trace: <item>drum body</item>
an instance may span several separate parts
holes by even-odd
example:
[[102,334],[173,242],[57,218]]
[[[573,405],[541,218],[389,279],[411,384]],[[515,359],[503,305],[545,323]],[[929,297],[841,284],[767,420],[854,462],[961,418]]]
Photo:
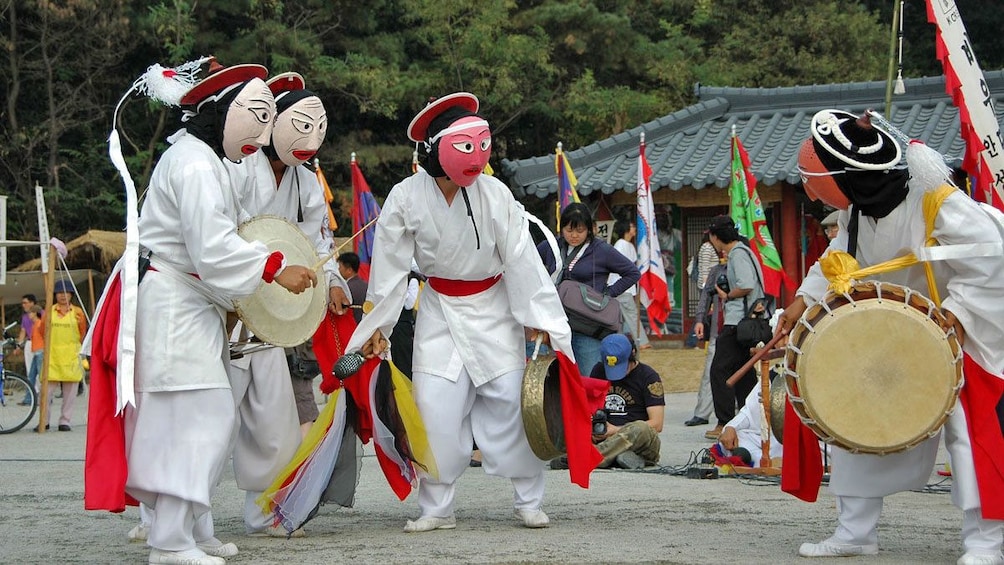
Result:
[[554,354],[539,354],[536,358],[527,362],[522,383],[521,408],[526,437],[533,452],[539,459],[547,461],[565,454],[564,431],[560,398],[559,364]]
[[[235,310],[239,318],[258,338],[267,343],[283,347],[292,347],[304,343],[313,335],[323,319],[327,305],[327,285],[319,280],[319,284],[299,294],[294,294],[278,284],[261,282],[253,295],[234,301]],[[281,217],[264,215],[254,218],[238,226],[238,233],[244,240],[263,242],[270,252],[278,251],[282,252],[288,264],[313,266],[319,260],[313,245],[296,225]]]
[[908,288],[888,283],[860,282],[846,294],[827,293],[824,299],[806,311],[790,333],[785,355],[785,380],[788,396],[796,413],[821,440],[856,453],[887,454],[909,449],[937,433],[955,406],[962,380],[962,352],[953,330],[947,333],[939,327],[944,318],[932,301]]

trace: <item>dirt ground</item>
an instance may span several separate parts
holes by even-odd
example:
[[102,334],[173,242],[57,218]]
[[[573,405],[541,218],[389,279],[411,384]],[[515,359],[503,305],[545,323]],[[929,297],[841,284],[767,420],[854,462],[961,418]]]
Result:
[[679,342],[671,342],[667,344],[658,343],[654,348],[640,351],[640,361],[654,368],[662,377],[666,393],[697,392],[706,361],[706,351],[703,347],[695,348],[679,348]]
[[[638,471],[594,470],[587,490],[571,484],[566,471],[546,471],[547,489],[544,508],[553,522],[546,530],[521,529],[512,516],[512,491],[507,481],[472,467],[457,481],[456,530],[405,535],[401,529],[405,521],[417,517],[416,494],[400,502],[389,489],[370,447],[365,445],[362,472],[353,509],[321,508],[302,539],[267,539],[246,537],[240,515],[244,499],[228,469],[213,499],[217,537],[237,544],[241,553],[227,561],[234,564],[555,563],[802,564],[812,563],[796,555],[799,543],[827,538],[835,526],[834,496],[824,487],[816,504],[804,503],[780,491],[777,480],[724,476],[717,480],[687,479],[682,472],[710,443],[702,436],[707,427],[686,428],[682,423],[692,415],[703,354],[701,350],[659,348],[641,352],[642,360],[658,368],[666,382],[668,394],[660,466]],[[83,511],[83,466],[87,395],[78,398],[71,433],[51,432],[41,435],[25,430],[0,437],[0,563],[25,564],[146,563],[149,550],[144,544],[128,542],[126,534],[139,518],[135,507],[121,514]],[[947,495],[951,480],[932,475],[928,490],[888,496],[879,526],[880,552],[876,557],[840,559],[840,565],[953,563],[961,553],[959,534],[961,515]]]

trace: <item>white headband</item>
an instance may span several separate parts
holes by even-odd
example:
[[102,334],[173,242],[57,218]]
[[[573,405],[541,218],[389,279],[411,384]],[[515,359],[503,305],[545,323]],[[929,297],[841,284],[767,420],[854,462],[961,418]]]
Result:
[[488,121],[481,119],[476,121],[457,125],[449,127],[439,132],[428,141],[428,145],[430,146],[444,136],[457,132],[478,127],[489,127]]

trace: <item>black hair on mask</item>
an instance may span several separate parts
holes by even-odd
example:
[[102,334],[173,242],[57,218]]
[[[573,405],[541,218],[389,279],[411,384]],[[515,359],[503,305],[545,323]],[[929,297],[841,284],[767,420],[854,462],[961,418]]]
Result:
[[245,81],[232,89],[219,99],[212,101],[206,101],[192,107],[185,108],[193,110],[197,107],[199,112],[184,122],[184,126],[188,133],[208,144],[221,159],[226,158],[222,145],[227,114],[231,104],[237,96],[247,85],[249,81]]

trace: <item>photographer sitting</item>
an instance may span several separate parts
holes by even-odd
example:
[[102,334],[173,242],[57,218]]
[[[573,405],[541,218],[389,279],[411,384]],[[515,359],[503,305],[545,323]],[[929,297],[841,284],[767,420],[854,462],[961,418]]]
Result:
[[662,430],[665,410],[664,388],[660,376],[652,367],[638,362],[636,349],[628,337],[621,334],[613,334],[603,339],[600,346],[601,360],[593,369],[590,376],[594,378],[605,379],[611,382],[604,409],[593,420],[593,440],[604,459],[600,467],[615,466],[628,469],[640,469],[649,464],[658,464],[660,447],[659,434]]

